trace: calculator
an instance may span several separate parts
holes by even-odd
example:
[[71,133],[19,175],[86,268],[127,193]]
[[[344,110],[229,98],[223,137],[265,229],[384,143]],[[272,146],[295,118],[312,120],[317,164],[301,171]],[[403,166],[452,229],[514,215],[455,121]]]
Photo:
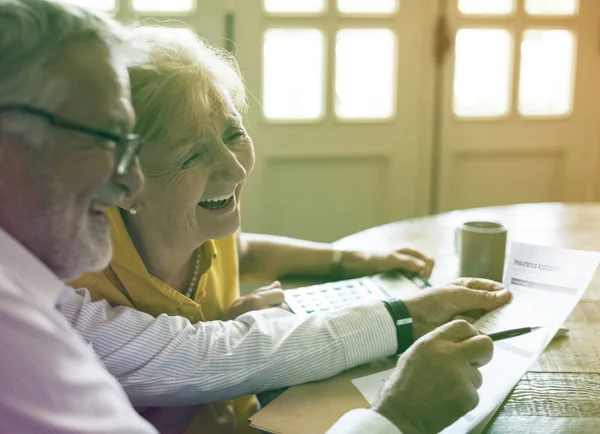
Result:
[[365,277],[321,284],[300,288],[284,290],[285,300],[291,311],[297,314],[310,314],[316,312],[325,312],[342,308],[362,304],[369,301],[385,299],[390,297],[382,287],[381,287],[372,279],[368,277]]

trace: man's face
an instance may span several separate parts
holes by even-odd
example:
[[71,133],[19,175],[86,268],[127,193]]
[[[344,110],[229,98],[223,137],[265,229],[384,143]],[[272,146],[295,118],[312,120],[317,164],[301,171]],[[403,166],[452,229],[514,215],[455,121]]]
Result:
[[[139,192],[143,180],[137,159],[129,174],[118,178],[115,173],[115,144],[109,141],[66,129],[49,126],[46,141],[37,155],[30,155],[26,158],[29,182],[24,182],[23,194],[27,199],[23,204],[32,214],[20,232],[27,233],[27,238],[35,237],[26,246],[64,280],[71,279],[84,272],[103,269],[108,263],[112,254],[108,224],[105,214],[106,209],[117,204],[126,194],[134,195]],[[104,47],[96,44],[73,45],[56,63],[57,72],[67,79],[72,87],[67,99],[56,111],[56,115],[88,127],[114,133],[120,135],[129,133],[133,129],[134,115],[130,102],[129,83],[126,67],[115,62]]]

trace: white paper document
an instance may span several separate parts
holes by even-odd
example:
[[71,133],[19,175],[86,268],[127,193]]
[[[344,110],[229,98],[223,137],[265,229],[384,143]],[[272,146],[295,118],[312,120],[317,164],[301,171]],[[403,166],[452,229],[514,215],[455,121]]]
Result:
[[[496,342],[492,361],[482,368],[483,384],[479,390],[480,402],[476,408],[444,430],[442,434],[462,434],[468,432],[477,432],[482,428],[481,423],[495,411],[521,378],[536,361],[584,294],[600,262],[600,252],[578,251],[516,243],[512,243],[504,277],[504,285],[511,290],[512,296],[510,303],[481,317],[474,325],[485,334],[511,329],[532,326],[542,326],[543,328],[522,336]],[[369,403],[374,404],[384,381],[389,377],[391,370],[351,380]]]

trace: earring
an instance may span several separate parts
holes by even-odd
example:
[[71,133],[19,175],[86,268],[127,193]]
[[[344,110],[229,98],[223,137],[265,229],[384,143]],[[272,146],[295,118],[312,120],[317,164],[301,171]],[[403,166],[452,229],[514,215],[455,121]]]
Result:
[[136,215],[138,211],[137,208],[136,204],[132,204],[129,209],[128,212],[132,215]]

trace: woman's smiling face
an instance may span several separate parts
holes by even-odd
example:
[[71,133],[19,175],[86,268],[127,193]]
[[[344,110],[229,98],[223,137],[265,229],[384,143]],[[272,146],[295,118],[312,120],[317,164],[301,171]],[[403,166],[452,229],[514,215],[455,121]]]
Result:
[[253,143],[243,127],[240,112],[246,109],[246,94],[244,85],[235,60],[227,53],[207,45],[189,30],[148,26],[135,29],[134,33],[149,53],[139,62],[129,68],[133,103],[137,116],[136,130],[147,143],[140,156],[140,163],[147,181],[141,194],[121,204],[126,211],[134,202],[139,213],[126,219],[127,225],[144,244],[156,243],[177,248],[196,248],[205,241],[230,236],[240,227],[239,194],[244,181],[255,164]]
[[233,234],[240,226],[239,196],[242,185],[255,163],[253,143],[243,127],[241,117],[231,102],[224,98],[223,107],[212,112],[206,118],[198,120],[200,127],[194,137],[177,144],[155,143],[144,149],[140,158],[147,181],[144,190],[137,200],[142,210],[136,219],[144,219],[147,226],[159,229],[163,236],[202,243],[206,240],[222,238]]

